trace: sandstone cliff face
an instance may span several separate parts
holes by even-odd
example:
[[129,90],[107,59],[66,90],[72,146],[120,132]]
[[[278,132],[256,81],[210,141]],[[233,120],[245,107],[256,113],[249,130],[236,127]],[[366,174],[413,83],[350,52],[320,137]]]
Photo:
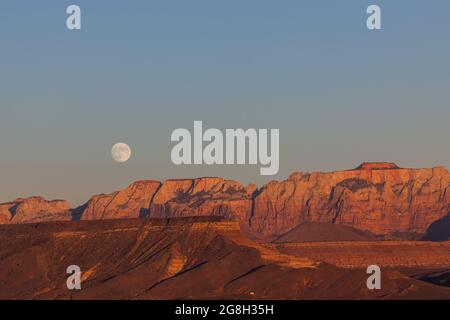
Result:
[[[80,212],[73,210],[74,217],[80,215],[82,220],[114,219],[143,217],[160,218],[195,216],[217,216],[239,221],[247,234],[265,238],[282,234],[304,222],[318,222],[345,225],[383,235],[391,235],[397,233],[424,234],[432,223],[446,216],[450,211],[450,173],[442,167],[427,169],[402,169],[391,163],[364,163],[356,169],[326,173],[294,173],[286,181],[273,181],[257,190],[255,185],[244,186],[238,182],[219,178],[208,178],[159,181],[139,181],[120,191],[107,195],[97,195],[90,199]],[[41,198],[30,198],[0,205],[0,223],[19,223],[70,219],[67,203],[62,201],[48,202]]]
[[263,187],[255,202],[253,215],[249,222],[253,231],[257,234],[264,235],[280,234],[303,222],[328,222],[345,225],[379,234],[392,234],[397,232],[424,233],[431,223],[446,215],[450,210],[450,175],[448,171],[441,167],[429,169],[410,169],[380,168],[374,165],[366,169],[359,169],[326,173],[296,173],[284,182],[272,182]]
[[194,216],[218,216],[245,221],[249,219],[252,205],[252,193],[256,190],[256,186],[243,187],[240,183],[219,178],[200,178],[198,179],[168,180],[163,183],[156,181],[140,181],[132,184],[126,189],[106,195],[97,195],[90,199],[81,214],[81,220],[87,220],[133,218],[141,217],[162,218]]
[[153,218],[174,217],[199,216],[217,216],[244,221],[248,221],[251,213],[252,205],[252,195],[257,188],[253,184],[246,188],[238,182],[227,180],[220,178],[200,178],[191,180],[169,180],[165,181],[156,195],[150,207],[149,216]]
[[161,184],[159,181],[139,181],[132,184],[126,189],[106,195],[97,195],[91,198],[86,205],[86,209],[82,212],[81,219],[84,220],[112,219],[129,218],[133,218],[144,217],[148,215],[148,209],[154,195],[155,195]]
[[0,204],[0,224],[11,224],[28,223],[50,221],[66,221],[71,220],[71,211],[70,206],[66,201],[60,200],[48,201],[41,197],[32,197],[24,199],[19,198],[9,203]]
[[10,203],[6,203],[0,204],[0,224],[8,224],[12,216],[11,208],[13,208],[15,204],[15,202],[8,202]]

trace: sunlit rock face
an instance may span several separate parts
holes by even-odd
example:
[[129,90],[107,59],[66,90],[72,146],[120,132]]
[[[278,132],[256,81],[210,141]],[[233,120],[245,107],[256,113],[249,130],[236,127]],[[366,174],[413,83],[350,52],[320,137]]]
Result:
[[10,224],[29,223],[51,221],[64,221],[71,220],[71,212],[70,205],[65,200],[57,200],[49,201],[41,197],[31,197],[23,199],[19,198],[9,203],[0,204],[0,224]]
[[259,195],[255,198],[254,213],[250,221],[252,229],[255,233],[265,235],[280,234],[303,222],[329,222],[350,226],[377,234],[390,234],[406,232],[411,233],[424,233],[433,221],[437,220],[446,215],[450,210],[450,173],[442,167],[427,169],[400,169],[395,164],[365,163],[355,170],[339,171],[328,173],[295,173],[287,180],[280,182],[272,182],[263,187]]
[[177,179],[162,181],[139,181],[122,190],[111,194],[94,196],[82,207],[70,210],[66,201],[48,201],[38,197],[26,199],[18,199],[10,203],[0,204],[0,223],[22,223],[44,221],[77,219],[90,220],[136,218],[165,218],[199,216],[216,216],[239,221],[244,232],[249,235],[264,238],[280,235],[305,222],[318,222],[344,225],[363,230],[379,235],[424,234],[431,224],[445,217],[450,211],[450,173],[443,167],[423,169],[403,169],[393,163],[364,163],[355,169],[331,172],[294,173],[285,181],[272,181],[258,189],[253,184],[245,186],[238,182],[217,177],[210,177],[194,179]]
[[218,216],[238,220],[245,222],[249,220],[251,214],[252,204],[252,196],[256,189],[254,185],[246,187],[236,181],[226,180],[222,178],[199,178],[190,180],[169,180],[163,183],[162,187],[156,195],[150,207],[150,217],[156,218],[171,217],[200,216]]
[[118,191],[111,194],[105,194],[93,196],[88,202],[81,214],[81,220],[87,220],[110,219],[133,218],[144,217],[148,215],[148,208],[154,196],[161,184],[159,181],[153,181],[139,181],[132,184],[124,190]]

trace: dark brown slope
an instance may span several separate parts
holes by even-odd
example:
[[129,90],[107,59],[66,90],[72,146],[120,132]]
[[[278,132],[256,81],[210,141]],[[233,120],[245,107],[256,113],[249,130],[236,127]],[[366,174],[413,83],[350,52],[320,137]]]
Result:
[[351,227],[336,225],[328,223],[305,223],[296,227],[285,234],[277,238],[273,243],[287,243],[310,242],[339,241],[368,241],[376,239],[374,235]]
[[431,224],[426,233],[423,237],[422,240],[434,241],[449,241],[450,239],[450,211],[447,215]]
[[443,286],[450,287],[450,268],[447,268],[449,269],[439,271],[416,275],[414,278],[431,283],[441,286]]
[[[225,298],[280,299],[328,298],[335,299],[345,298],[364,299],[395,298],[450,298],[450,290],[409,278],[395,271],[383,272],[383,289],[375,292],[368,291],[365,285],[367,276],[363,270],[346,270],[328,265],[319,265],[308,259],[282,254],[267,246],[252,242],[241,236],[238,223],[211,218],[184,218],[169,220],[142,220],[136,219],[104,221],[55,222],[42,224],[0,226],[0,299],[185,299],[204,298],[221,299]],[[83,289],[79,291],[68,291],[66,287],[66,267],[74,264],[80,266],[83,272]]]
[[288,255],[297,256],[327,263],[346,268],[365,268],[370,265],[374,264],[381,267],[394,268],[409,268],[417,269],[450,268],[450,242],[403,241],[348,241],[326,242],[281,243],[272,244],[277,250]]

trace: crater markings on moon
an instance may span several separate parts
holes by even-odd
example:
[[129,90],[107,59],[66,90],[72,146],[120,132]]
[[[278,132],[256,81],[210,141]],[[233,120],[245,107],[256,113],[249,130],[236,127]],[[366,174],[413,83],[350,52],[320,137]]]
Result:
[[111,152],[112,157],[116,162],[123,163],[129,160],[131,156],[131,149],[127,144],[123,143],[117,143],[112,147]]

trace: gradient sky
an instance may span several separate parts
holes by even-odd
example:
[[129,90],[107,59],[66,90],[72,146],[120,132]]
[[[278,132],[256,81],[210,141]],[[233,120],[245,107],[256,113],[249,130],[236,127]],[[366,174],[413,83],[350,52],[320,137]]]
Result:
[[[404,167],[450,166],[450,40],[450,0],[368,1],[275,0],[105,1],[42,1],[4,0],[0,7],[0,201],[8,201],[20,196],[41,195],[51,199],[63,197],[75,205],[85,202],[92,194],[109,192],[125,187],[134,180],[154,178],[161,180],[174,177],[218,176],[261,184],[272,179],[285,179],[292,171],[327,171],[351,168],[364,161],[393,161]],[[170,160],[170,133],[177,128],[192,129],[194,120],[202,120],[206,128],[280,128],[280,173],[274,177],[259,177],[259,166],[174,166]],[[117,142],[126,142],[133,148],[133,156],[129,162],[120,165],[111,159],[110,147]],[[366,9],[369,4],[379,4],[382,9],[382,30],[373,32],[366,29]],[[66,30],[66,6],[77,3],[82,8],[82,31]]]

